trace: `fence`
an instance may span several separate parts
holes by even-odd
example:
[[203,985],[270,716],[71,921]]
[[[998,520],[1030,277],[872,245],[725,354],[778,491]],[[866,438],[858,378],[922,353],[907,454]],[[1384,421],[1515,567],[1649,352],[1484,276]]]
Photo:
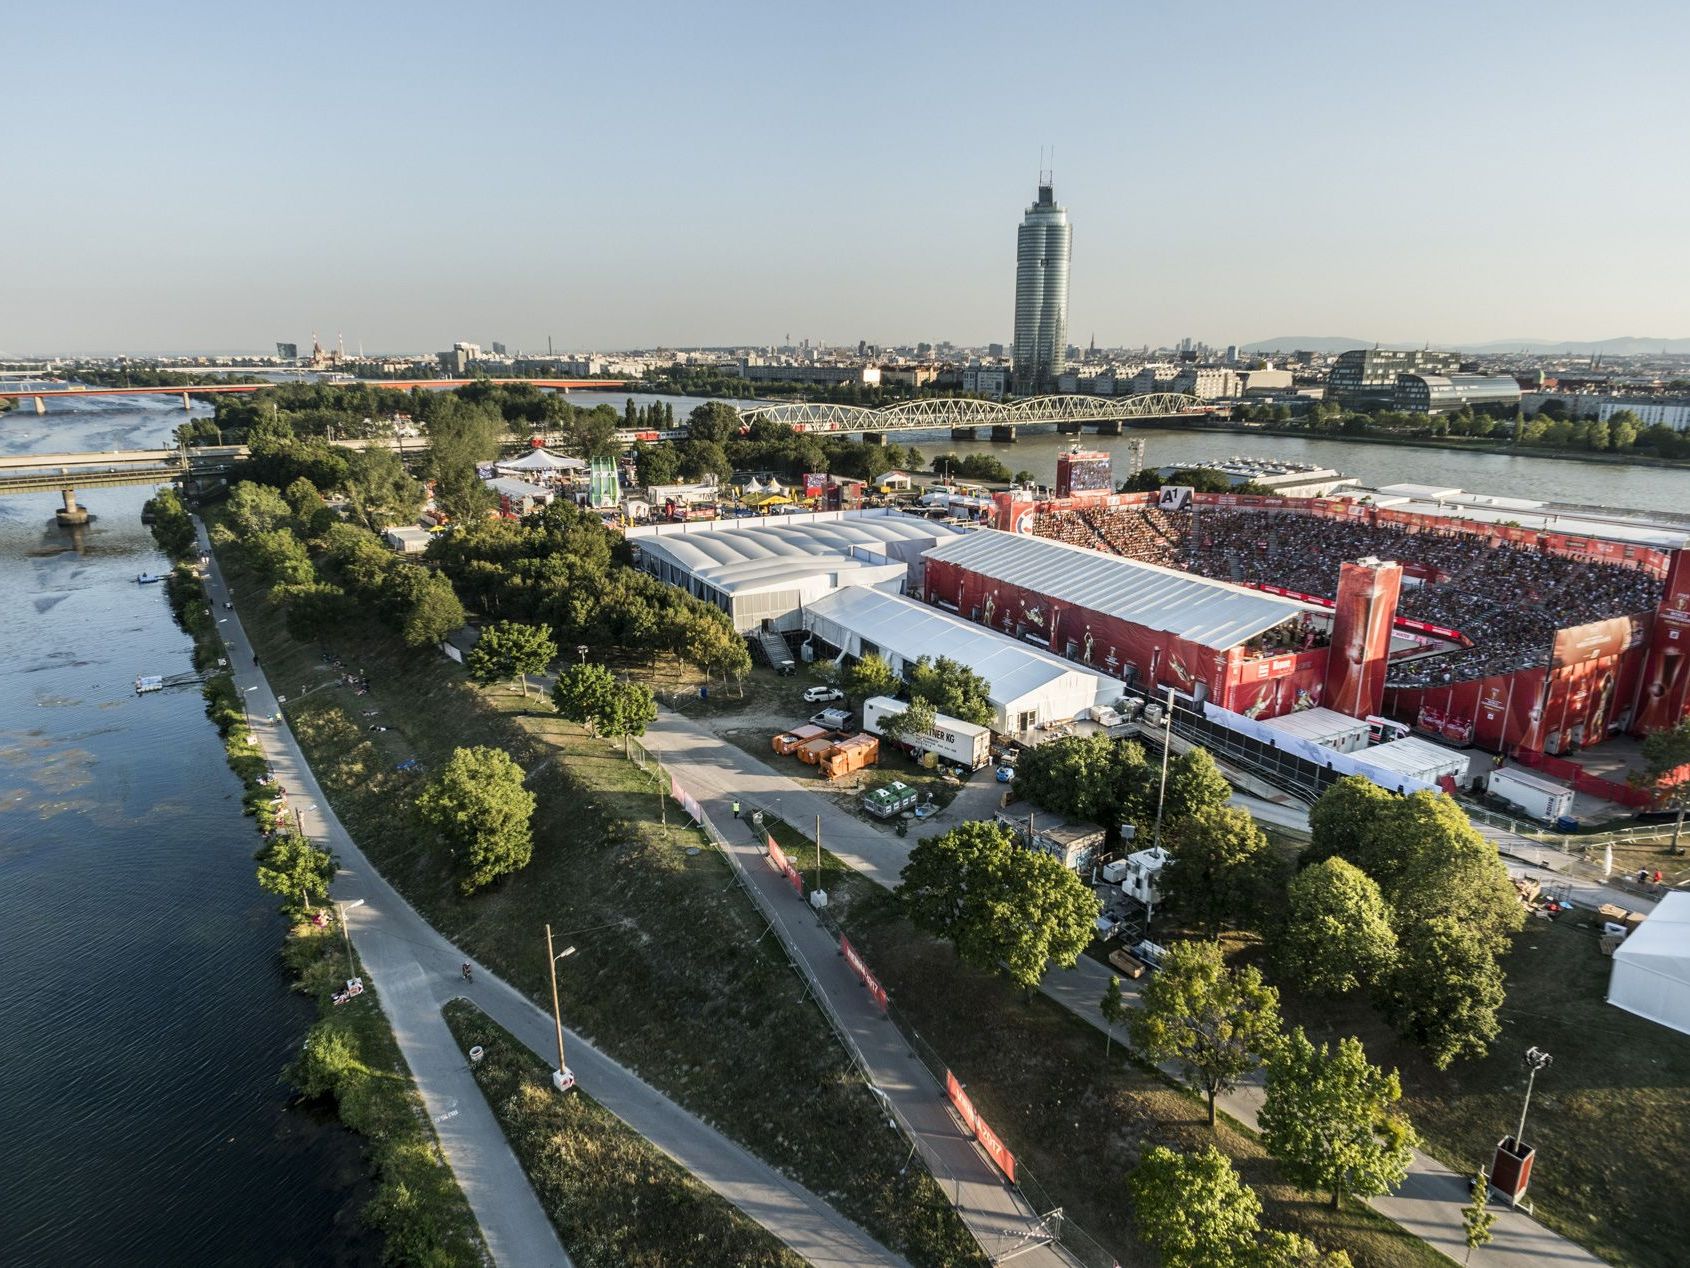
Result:
[[[957,1115],[1031,1211],[1027,1247],[1052,1242],[1083,1268],[1120,1268],[1118,1259],[1064,1214],[1044,1186],[1034,1178],[978,1114],[949,1067],[899,1010],[867,963],[829,913],[804,903],[805,910],[838,940],[841,954],[898,1030],[912,1054],[935,1082],[935,1090],[944,1089]],[[748,881],[737,853],[724,847],[722,836],[696,801],[653,753],[637,742],[630,742],[629,756],[641,769],[655,776],[660,790],[686,809],[728,864],[742,891],[770,924],[778,929],[776,915],[765,896]],[[852,1034],[804,962],[782,939],[788,962],[835,1033],[860,1078],[914,1148],[921,1149],[921,1135],[878,1086]],[[801,902],[805,896],[801,877],[771,834],[763,833],[768,864],[784,876]],[[942,1188],[948,1185],[953,1203],[959,1201],[961,1178],[947,1168],[942,1159],[923,1150],[923,1160]]]

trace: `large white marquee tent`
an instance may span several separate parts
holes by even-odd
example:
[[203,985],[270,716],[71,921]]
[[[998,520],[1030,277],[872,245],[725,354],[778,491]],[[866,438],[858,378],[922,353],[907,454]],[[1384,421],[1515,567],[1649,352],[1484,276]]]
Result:
[[1683,1033],[1690,1034],[1690,894],[1676,892],[1665,895],[1652,913],[1615,949],[1607,999],[1610,1004]]

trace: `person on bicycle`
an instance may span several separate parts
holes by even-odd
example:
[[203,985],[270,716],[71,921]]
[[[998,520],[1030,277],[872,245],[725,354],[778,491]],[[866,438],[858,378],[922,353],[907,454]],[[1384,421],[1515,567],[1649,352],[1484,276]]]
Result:
[[472,966],[470,962],[464,962],[461,967],[461,973],[464,981],[472,981]]

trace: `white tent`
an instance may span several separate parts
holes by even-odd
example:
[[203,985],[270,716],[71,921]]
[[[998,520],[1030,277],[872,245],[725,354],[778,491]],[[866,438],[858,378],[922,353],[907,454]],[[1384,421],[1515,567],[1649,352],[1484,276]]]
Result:
[[766,491],[772,494],[781,494],[786,491],[777,478],[772,477],[766,487]]
[[1610,1004],[1683,1033],[1690,1034],[1690,893],[1668,893],[1651,914],[1615,949],[1607,999]]
[[587,462],[577,458],[555,455],[544,448],[535,448],[519,459],[496,464],[499,470],[531,472],[557,472],[587,469]]
[[765,491],[764,487],[754,475],[743,487],[742,492],[746,495],[760,494]]

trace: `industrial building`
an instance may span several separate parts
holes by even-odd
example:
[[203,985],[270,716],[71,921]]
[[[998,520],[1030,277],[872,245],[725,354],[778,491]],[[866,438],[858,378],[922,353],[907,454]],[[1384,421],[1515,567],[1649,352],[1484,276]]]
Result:
[[764,629],[789,633],[800,629],[803,607],[843,586],[867,586],[896,593],[919,584],[922,552],[959,531],[945,524],[884,509],[785,515],[767,519],[728,519],[644,525],[626,530],[640,567],[727,612],[742,634]]
[[858,586],[840,588],[805,605],[802,615],[803,629],[812,637],[812,654],[878,655],[902,676],[923,656],[949,658],[970,668],[990,684],[988,699],[993,711],[992,730],[1006,735],[1027,734],[1046,722],[1074,720],[1095,704],[1112,702],[1121,695],[1120,685],[1057,656],[899,594]]

